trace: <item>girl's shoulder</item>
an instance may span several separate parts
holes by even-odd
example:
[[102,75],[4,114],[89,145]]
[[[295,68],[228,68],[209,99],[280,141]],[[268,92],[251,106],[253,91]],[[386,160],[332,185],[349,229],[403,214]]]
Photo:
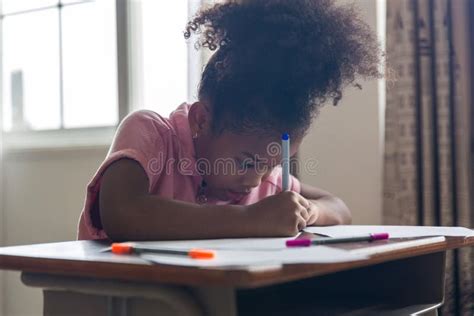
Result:
[[190,104],[186,103],[182,103],[167,117],[164,116],[154,111],[146,109],[147,110],[137,110],[129,114],[122,122],[119,127],[131,127],[140,131],[147,131],[152,134],[157,132],[163,136],[164,133],[169,133],[174,136],[181,134],[189,129],[188,115]]
[[167,117],[163,116],[152,110],[138,110],[131,113],[121,122],[117,130],[113,143],[112,150],[127,148],[134,148],[154,154],[157,152],[162,152],[166,150],[177,155],[181,153],[186,153],[192,150],[192,138],[188,120],[188,114],[190,105],[183,103]]
[[168,131],[174,129],[169,119],[151,110],[137,110],[132,112],[126,116],[119,126],[119,130],[122,129],[132,129],[136,131],[140,131],[152,133],[160,132],[160,133]]

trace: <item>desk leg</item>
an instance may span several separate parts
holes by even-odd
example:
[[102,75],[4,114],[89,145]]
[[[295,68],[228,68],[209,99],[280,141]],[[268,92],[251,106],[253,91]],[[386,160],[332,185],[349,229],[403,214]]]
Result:
[[129,304],[129,298],[125,297],[107,297],[108,309],[108,316],[128,316]]

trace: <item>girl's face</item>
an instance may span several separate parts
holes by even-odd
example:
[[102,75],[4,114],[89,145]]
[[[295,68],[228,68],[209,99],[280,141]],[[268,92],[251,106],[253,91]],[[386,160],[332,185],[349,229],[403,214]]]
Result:
[[[231,132],[225,131],[218,135],[214,135],[208,126],[201,125],[200,131],[194,130],[191,116],[197,114],[192,111],[194,104],[190,111],[190,123],[193,136],[197,131],[198,137],[194,139],[199,171],[202,173],[207,185],[207,195],[224,201],[233,200],[238,201],[260,184],[281,161],[281,135],[270,136],[252,135],[242,135]],[[297,151],[302,140],[291,138],[290,155],[293,156]]]

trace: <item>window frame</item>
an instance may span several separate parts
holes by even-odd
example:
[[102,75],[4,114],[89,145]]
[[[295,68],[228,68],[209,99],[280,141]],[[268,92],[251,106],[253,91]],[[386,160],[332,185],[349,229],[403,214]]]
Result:
[[[135,36],[141,29],[140,23],[129,23],[131,21],[139,22],[139,1],[129,0],[115,0],[117,70],[117,91],[118,123],[132,111],[142,104],[143,96],[139,87],[142,82],[142,63],[140,51],[141,47],[140,36]],[[66,128],[62,126],[58,129],[21,131],[10,131],[6,132],[0,129],[3,139],[3,146],[4,153],[17,152],[36,150],[83,148],[102,146],[108,147],[112,142],[117,126],[109,126],[88,127],[80,128]],[[205,57],[200,51],[196,51],[191,40],[188,44],[188,100],[193,100],[194,89],[199,81],[201,70]],[[188,16],[192,15],[200,6],[204,0],[188,0]],[[0,40],[0,74],[3,73],[2,61],[3,55],[3,42]],[[3,96],[3,76],[0,76],[0,96]],[[0,97],[0,113],[3,113],[3,97]],[[4,33],[0,22],[0,39]],[[0,0],[0,10],[2,6],[2,0]]]

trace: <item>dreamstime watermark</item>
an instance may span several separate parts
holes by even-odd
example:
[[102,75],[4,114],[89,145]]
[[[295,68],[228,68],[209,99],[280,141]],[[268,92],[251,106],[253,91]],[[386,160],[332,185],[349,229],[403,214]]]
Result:
[[[177,159],[173,157],[166,158],[163,152],[158,153],[156,157],[149,159],[147,166],[149,173],[156,175],[164,173],[169,175],[171,174],[192,175],[197,174],[202,176],[209,175],[236,176],[242,176],[251,170],[260,176],[267,174],[272,169],[280,164],[282,151],[281,144],[273,142],[266,147],[266,155],[262,156],[258,154],[251,158],[247,157],[240,161],[234,158],[218,158],[212,161],[206,158],[200,158],[196,159],[187,158]],[[303,160],[291,158],[289,163],[290,169],[298,174],[316,175],[319,164],[317,159],[313,158],[306,158]]]

